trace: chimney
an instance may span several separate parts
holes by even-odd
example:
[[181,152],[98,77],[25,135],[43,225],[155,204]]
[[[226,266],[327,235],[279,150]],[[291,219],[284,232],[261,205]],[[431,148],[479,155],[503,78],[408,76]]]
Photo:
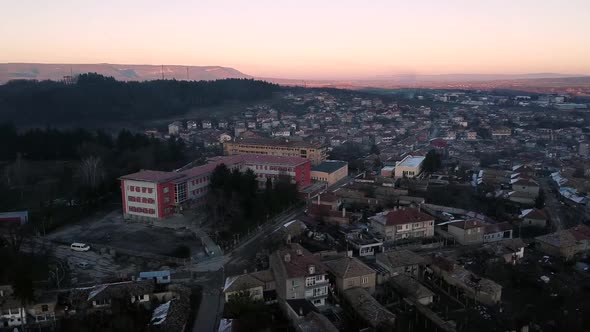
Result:
[[346,216],[346,210],[345,206],[342,210],[342,217],[345,218]]
[[302,250],[301,249],[297,249],[296,252],[298,256],[302,256]]
[[290,263],[291,258],[290,253],[289,255],[288,253],[284,255],[284,261],[288,263],[289,261]]
[[303,316],[303,309],[301,306],[299,309],[299,316]]
[[247,274],[247,271],[249,270],[245,269],[244,268],[244,272],[242,273]]
[[318,194],[317,198],[318,196],[317,204],[320,205],[321,204],[321,200],[320,195],[321,194]]

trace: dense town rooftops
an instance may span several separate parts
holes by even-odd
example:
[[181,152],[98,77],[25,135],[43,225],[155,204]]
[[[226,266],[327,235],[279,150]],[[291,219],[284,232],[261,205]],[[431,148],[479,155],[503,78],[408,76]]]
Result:
[[307,148],[319,148],[323,147],[320,143],[310,142],[291,140],[279,140],[260,138],[246,138],[226,143],[235,144],[247,145],[258,146],[266,146],[287,147],[291,147],[296,148],[300,147]]

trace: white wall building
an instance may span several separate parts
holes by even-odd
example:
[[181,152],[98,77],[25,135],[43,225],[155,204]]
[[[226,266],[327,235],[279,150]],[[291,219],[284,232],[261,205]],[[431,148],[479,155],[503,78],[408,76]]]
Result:
[[425,159],[425,157],[421,156],[415,156],[407,155],[401,162],[396,163],[395,170],[395,177],[398,178],[406,177],[409,178],[413,178],[420,174],[422,170],[422,166]]

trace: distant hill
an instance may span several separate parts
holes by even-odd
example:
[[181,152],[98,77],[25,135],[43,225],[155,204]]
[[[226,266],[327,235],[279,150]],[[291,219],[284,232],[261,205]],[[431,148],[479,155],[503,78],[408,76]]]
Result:
[[53,80],[61,80],[64,76],[77,75],[83,73],[95,73],[106,76],[110,76],[120,81],[144,81],[162,79],[162,71],[165,79],[187,80],[187,67],[188,69],[188,79],[197,81],[202,80],[211,80],[231,78],[253,78],[233,68],[217,66],[192,66],[166,65],[162,66],[152,65],[131,65],[109,64],[48,64],[26,63],[6,63],[0,65],[0,84],[11,80],[20,79]]

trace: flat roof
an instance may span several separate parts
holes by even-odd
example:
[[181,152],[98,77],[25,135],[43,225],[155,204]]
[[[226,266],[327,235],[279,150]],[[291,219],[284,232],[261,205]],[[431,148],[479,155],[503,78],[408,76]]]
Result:
[[143,170],[138,172],[126,175],[120,177],[120,179],[125,180],[131,180],[153,182],[159,183],[164,182],[168,182],[173,180],[184,176],[183,174],[179,173],[160,171],[147,170]]
[[348,167],[348,163],[344,161],[325,161],[317,165],[312,167],[312,171],[323,172],[328,173],[332,173],[344,167]]
[[406,156],[402,161],[397,164],[397,166],[408,167],[418,167],[425,159],[425,157],[421,156]]

